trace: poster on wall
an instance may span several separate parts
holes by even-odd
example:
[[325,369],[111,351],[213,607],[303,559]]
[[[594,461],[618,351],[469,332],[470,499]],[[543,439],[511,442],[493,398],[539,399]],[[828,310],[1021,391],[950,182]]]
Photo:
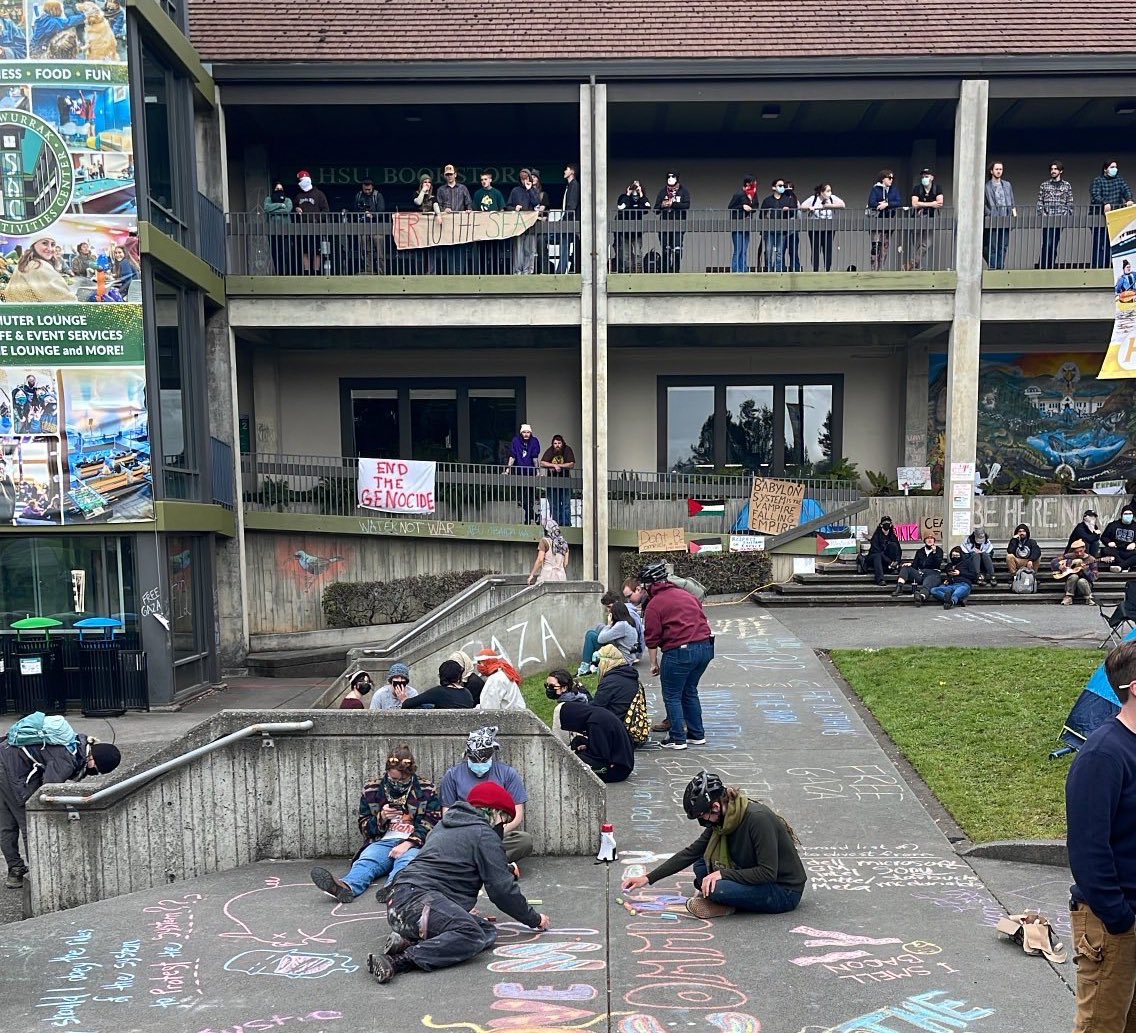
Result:
[[31,525],[143,521],[154,517],[146,385],[131,108],[128,84],[125,4],[118,0],[0,0],[0,291],[0,523]]
[[[1060,353],[982,354],[979,371],[977,459],[978,473],[985,477],[996,470],[995,485],[1005,491],[1013,477],[1029,474],[1050,481],[1064,480],[1077,487],[1089,489],[1096,480],[1126,480],[1136,475],[1136,382],[1101,380],[1094,374],[1100,361],[1099,353]],[[947,356],[931,355],[929,373],[929,431],[931,443],[945,435],[947,400]]]
[[1136,272],[1133,267],[1136,262],[1136,206],[1110,210],[1105,216],[1110,241],[1114,286],[1114,324],[1107,354],[1097,376],[1102,379],[1136,378]]

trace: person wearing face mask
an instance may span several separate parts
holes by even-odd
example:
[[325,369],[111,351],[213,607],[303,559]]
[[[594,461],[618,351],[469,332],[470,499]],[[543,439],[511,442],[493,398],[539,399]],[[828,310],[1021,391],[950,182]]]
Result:
[[1029,525],[1019,524],[1015,529],[1013,535],[1007,544],[1007,565],[1011,579],[1021,570],[1027,570],[1037,573],[1041,556],[1041,549],[1037,542],[1032,539]]
[[908,259],[903,268],[907,270],[915,270],[920,268],[932,241],[933,220],[944,203],[944,194],[931,168],[923,168],[921,172],[919,181],[912,187],[911,206],[914,211],[914,219],[915,227],[912,231],[908,247]]
[[516,806],[510,794],[498,785],[488,783],[475,786],[467,801],[457,802],[446,811],[413,865],[406,869],[390,888],[387,918],[391,931],[381,954],[368,956],[368,970],[377,983],[387,984],[399,973],[421,969],[429,972],[459,964],[491,948],[498,938],[495,926],[475,911],[482,886],[492,903],[515,921],[536,931],[551,929],[550,918],[533,910],[511,874],[502,845],[502,832],[516,816]]
[[1074,212],[1074,193],[1071,185],[1063,179],[1064,165],[1059,161],[1053,161],[1049,168],[1049,178],[1040,184],[1037,203],[1037,214],[1042,217],[1042,244],[1038,267],[1042,269],[1055,268],[1063,225],[1071,218]]
[[404,699],[400,708],[404,710],[427,709],[472,709],[475,705],[470,692],[461,685],[462,669],[461,664],[448,659],[439,666],[439,685],[432,688],[413,697]]
[[758,210],[759,204],[756,200],[757,182],[753,176],[745,176],[743,180],[742,188],[734,194],[728,205],[732,223],[731,235],[733,248],[731,262],[731,273],[742,273],[750,271],[748,253],[753,213]]
[[270,238],[270,245],[273,261],[273,270],[276,275],[290,275],[294,267],[289,250],[290,241],[286,231],[293,209],[292,200],[287,197],[281,182],[276,182],[263,204]]
[[[513,238],[512,269],[513,275],[533,274],[535,270],[536,250],[536,231],[535,227]],[[513,188],[507,201],[507,209],[518,212],[535,210],[538,202],[538,197],[533,187],[530,169],[522,168],[518,173],[519,184]]]
[[349,710],[347,709],[363,710],[368,708],[368,702],[366,698],[373,690],[373,681],[371,675],[365,671],[359,671],[351,680],[349,689],[341,701],[339,709]]
[[1127,571],[1136,568],[1136,522],[1134,522],[1134,510],[1132,505],[1125,505],[1118,518],[1110,522],[1105,528],[1101,536],[1101,551],[1100,558],[1101,566],[1106,567],[1112,572]]
[[1005,268],[1005,257],[1010,237],[1009,219],[1017,216],[1012,184],[1004,178],[1004,164],[995,160],[988,168],[988,177],[984,191],[984,212],[989,228],[984,230],[983,245],[983,256],[992,270],[1000,270]]
[[902,556],[902,547],[894,528],[892,517],[884,515],[870,538],[868,551],[865,560],[866,566],[870,567],[876,585],[883,585],[885,569],[889,571],[897,570]]
[[681,183],[679,173],[673,170],[667,173],[665,186],[660,190],[656,198],[655,209],[660,220],[659,237],[663,252],[663,272],[672,273],[680,272],[684,236],[687,213],[691,205],[691,195]]
[[886,264],[892,235],[891,222],[903,207],[903,200],[899,190],[895,185],[895,173],[889,169],[883,169],[879,174],[876,182],[870,190],[867,203],[867,214],[875,220],[870,237],[871,244],[870,261],[872,271],[880,271]]
[[396,661],[389,667],[386,684],[375,692],[370,704],[371,711],[400,709],[405,701],[418,695],[417,690],[410,685],[410,671],[408,665],[400,661]]
[[914,593],[918,595],[921,588],[924,593],[939,583],[939,575],[943,562],[943,553],[934,534],[929,533],[924,537],[923,548],[916,552],[911,562],[901,567],[896,586],[892,593],[893,598],[901,596],[906,585],[910,584]]
[[1066,551],[1070,550],[1073,541],[1078,539],[1085,542],[1087,550],[1092,556],[1097,557],[1101,551],[1101,525],[1095,510],[1089,509],[1084,512],[1082,519],[1074,528],[1067,541]]
[[794,217],[797,206],[796,198],[787,192],[786,180],[782,177],[777,177],[771,181],[771,193],[763,199],[760,205],[760,217],[763,221],[762,239],[765,261],[765,271],[770,272],[785,272],[784,260],[789,230],[788,220]]
[[964,541],[961,547],[964,554],[971,554],[975,556],[978,567],[978,575],[977,584],[981,585],[988,581],[992,585],[997,585],[993,560],[993,544],[984,528],[976,528]]
[[1106,213],[1117,208],[1130,206],[1134,203],[1131,190],[1124,177],[1120,175],[1117,161],[1113,159],[1103,163],[1101,174],[1093,179],[1090,189],[1093,219],[1096,224],[1093,228],[1093,266],[1097,268],[1111,268],[1111,251],[1109,234],[1105,220]]
[[783,817],[761,802],[750,800],[741,788],[725,787],[717,773],[702,771],[685,787],[682,806],[689,820],[697,821],[704,830],[699,838],[644,875],[625,878],[621,887],[625,893],[652,885],[693,865],[695,894],[685,906],[693,916],[703,919],[725,917],[738,912],[781,914],[797,909],[808,878],[798,851],[799,841],[792,827]]
[[545,691],[547,699],[559,703],[574,702],[591,703],[592,697],[588,690],[566,670],[562,669],[550,671],[545,680]]
[[957,546],[951,549],[944,571],[944,582],[930,590],[930,596],[942,602],[944,611],[957,606],[966,606],[965,601],[973,589],[978,577],[977,555],[973,553],[967,554],[962,551],[961,547]]
[[297,173],[298,191],[293,200],[293,218],[313,228],[299,236],[302,268],[304,274],[314,273],[318,274],[322,271],[323,251],[326,242],[321,236],[320,225],[331,211],[326,195],[313,185],[310,173],[306,170],[301,170]]
[[831,271],[834,233],[832,225],[834,211],[847,208],[845,202],[833,193],[832,184],[825,183],[816,185],[813,195],[800,204],[801,209],[808,213],[809,223],[808,235],[812,254],[812,272],[820,272],[820,262],[823,256],[826,272]]
[[637,273],[642,271],[642,220],[645,212],[651,211],[652,205],[638,180],[633,180],[617,200],[614,237],[615,259],[615,271],[619,273]]
[[577,702],[567,702],[557,706],[554,721],[562,731],[570,734],[569,747],[605,783],[625,782],[634,769],[634,747],[630,736],[623,722],[608,710]]
[[486,726],[475,730],[468,735],[463,761],[449,769],[442,778],[439,788],[444,813],[460,801],[466,800],[477,787],[492,783],[507,791],[515,804],[515,813],[503,828],[503,841],[507,858],[513,865],[533,852],[533,837],[522,829],[527,793],[519,772],[496,758],[501,745],[497,739],[497,726]]
[[348,903],[365,892],[377,879],[385,876],[387,885],[415,858],[442,816],[442,804],[433,783],[418,776],[414,758],[408,744],[398,744],[388,757],[384,776],[379,780],[367,783],[363,788],[358,807],[357,822],[364,841],[349,870],[342,878],[336,878],[327,868],[313,867],[310,873],[313,884],[340,903]]

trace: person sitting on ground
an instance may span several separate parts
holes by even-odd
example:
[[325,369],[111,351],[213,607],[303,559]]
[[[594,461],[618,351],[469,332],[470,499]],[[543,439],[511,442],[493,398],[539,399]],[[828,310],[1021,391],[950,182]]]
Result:
[[1101,537],[1102,529],[1096,512],[1088,508],[1084,513],[1081,520],[1074,528],[1068,537],[1066,551],[1070,549],[1073,541],[1079,539],[1085,542],[1087,550],[1093,557],[1099,557],[1101,550]]
[[977,561],[979,574],[977,584],[982,585],[988,581],[992,586],[997,584],[995,573],[993,557],[993,544],[984,528],[976,528],[964,541],[961,547],[964,553],[974,555]]
[[417,690],[410,685],[410,671],[408,665],[400,661],[396,661],[389,667],[386,684],[375,693],[370,705],[371,710],[399,710],[405,701],[418,695]]
[[488,783],[495,783],[508,791],[516,806],[516,813],[505,826],[503,840],[508,861],[514,863],[530,855],[533,850],[533,837],[522,829],[527,793],[519,773],[513,768],[497,759],[500,744],[497,739],[498,727],[486,726],[469,733],[463,760],[445,773],[438,787],[444,812],[459,801],[467,799],[475,787]]
[[342,699],[338,709],[349,709],[362,710],[367,709],[367,702],[365,698],[373,690],[373,681],[369,672],[361,671],[354,675],[351,680],[349,689]]
[[459,650],[449,655],[448,659],[461,664],[462,672],[461,685],[468,690],[476,703],[480,702],[480,697],[486,681],[478,673],[475,661],[466,652]]
[[460,664],[448,659],[440,665],[438,672],[440,684],[424,692],[403,701],[401,709],[405,710],[424,709],[473,709],[475,704],[469,691],[462,686],[460,681],[462,669]]
[[630,663],[633,659],[639,640],[639,631],[625,602],[617,598],[612,604],[609,612],[607,625],[598,632],[596,638],[601,647],[610,644],[616,646]]
[[1134,523],[1134,509],[1132,505],[1125,505],[1118,518],[1111,521],[1105,528],[1101,536],[1101,544],[1100,565],[1114,572],[1131,570],[1136,564],[1136,523]]
[[[971,593],[978,577],[978,563],[975,553],[965,554],[958,545],[951,549],[944,573],[944,582],[929,591],[930,596],[942,602],[944,611],[957,606],[966,606],[965,600]],[[921,604],[923,599],[916,600]]]
[[894,528],[892,517],[885,515],[880,521],[870,540],[866,561],[867,566],[871,568],[876,585],[884,585],[884,571],[897,570],[902,556],[902,547]]
[[581,661],[576,675],[581,677],[595,672],[594,659],[600,648],[599,633],[611,626],[611,608],[619,598],[614,592],[608,591],[602,595],[600,601],[604,611],[604,621],[586,632],[581,653]]
[[608,710],[582,703],[564,703],[557,706],[554,720],[564,732],[575,733],[569,741],[569,747],[604,783],[617,783],[627,780],[634,768],[634,746],[623,722]]
[[1051,566],[1054,572],[1054,578],[1065,580],[1065,589],[1061,604],[1070,606],[1078,595],[1082,596],[1086,604],[1095,604],[1092,592],[1097,567],[1096,560],[1088,553],[1086,543],[1080,539],[1070,542],[1069,550],[1062,556],[1052,561]]
[[485,678],[477,708],[483,710],[523,710],[527,709],[520,687],[523,677],[509,662],[491,649],[483,649],[476,658],[478,672]]
[[340,880],[324,867],[312,867],[310,874],[313,883],[340,903],[348,903],[363,893],[380,877],[385,876],[387,886],[416,857],[431,831],[442,818],[441,801],[432,782],[419,778],[413,754],[407,744],[398,744],[387,759],[385,775],[379,780],[365,784],[359,802],[357,822],[365,843],[355,857],[349,871]]
[[[905,586],[910,584],[914,591],[923,586],[928,590],[939,582],[937,577],[943,564],[943,551],[937,544],[936,536],[931,532],[924,536],[923,548],[916,552],[911,562],[901,568],[892,597],[899,597],[903,592]],[[937,576],[928,583],[928,578],[932,573]]]
[[1019,570],[1029,570],[1036,573],[1039,568],[1041,553],[1040,546],[1032,538],[1029,526],[1023,523],[1017,526],[1007,546],[1007,565],[1011,579],[1015,576]]
[[609,711],[623,723],[635,747],[640,747],[650,739],[650,725],[646,697],[636,669],[615,646],[608,644],[599,651],[599,681],[593,705]]
[[552,927],[548,915],[537,913],[529,904],[510,872],[500,836],[516,816],[516,805],[507,791],[491,782],[474,787],[467,801],[458,802],[448,810],[411,867],[392,885],[386,917],[391,930],[381,955],[368,955],[368,972],[381,984],[389,983],[398,973],[419,969],[432,971],[457,965],[492,947],[498,938],[495,926],[475,911],[482,886],[493,905],[522,925],[542,932]]
[[562,669],[558,669],[550,672],[545,681],[545,690],[547,698],[558,703],[574,702],[591,703],[592,697],[588,690],[567,671]]
[[749,800],[743,791],[734,787],[726,788],[717,774],[702,770],[684,790],[683,806],[688,819],[697,821],[705,830],[699,838],[645,875],[625,878],[621,887],[626,893],[658,882],[693,865],[695,896],[687,901],[687,911],[701,919],[724,917],[739,911],[776,914],[792,911],[799,905],[808,877],[798,852],[799,840],[786,820],[763,803]]

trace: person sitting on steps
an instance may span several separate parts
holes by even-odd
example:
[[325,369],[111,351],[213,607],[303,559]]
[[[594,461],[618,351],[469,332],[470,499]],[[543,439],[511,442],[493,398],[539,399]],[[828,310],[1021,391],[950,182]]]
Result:
[[1092,589],[1096,573],[1096,560],[1088,553],[1085,541],[1078,539],[1071,543],[1068,552],[1053,561],[1051,565],[1056,579],[1065,579],[1065,589],[1061,605],[1071,605],[1078,595],[1082,596],[1086,604],[1095,605]]
[[[923,547],[914,556],[911,562],[901,568],[896,586],[892,593],[893,597],[900,597],[906,585],[910,584],[915,592],[921,587],[928,590],[938,584],[940,580],[938,576],[941,570],[944,558],[942,549],[938,546],[936,536],[930,532],[924,536]],[[935,578],[929,578],[933,573]]]
[[[960,546],[955,546],[950,552],[945,572],[944,583],[930,589],[929,595],[942,602],[944,611],[957,606],[966,606],[965,602],[978,578],[978,568],[977,559],[974,553],[964,554]],[[917,601],[921,606],[923,599],[918,597]]]
[[1030,570],[1036,574],[1038,569],[1041,555],[1040,546],[1032,538],[1029,526],[1023,523],[1017,526],[1007,546],[1007,565],[1011,579],[1021,570]]
[[902,557],[902,548],[895,530],[891,516],[884,515],[880,521],[870,540],[865,564],[871,568],[876,585],[884,585],[884,571],[897,571]]
[[1101,536],[1102,547],[1100,557],[1101,564],[1113,572],[1127,571],[1136,566],[1136,526],[1133,506],[1129,504],[1124,506],[1119,517],[1108,524]]
[[965,540],[961,547],[964,553],[974,555],[978,565],[979,574],[977,583],[981,585],[988,581],[992,586],[997,584],[993,558],[993,544],[990,540],[987,532],[982,528],[976,528]]

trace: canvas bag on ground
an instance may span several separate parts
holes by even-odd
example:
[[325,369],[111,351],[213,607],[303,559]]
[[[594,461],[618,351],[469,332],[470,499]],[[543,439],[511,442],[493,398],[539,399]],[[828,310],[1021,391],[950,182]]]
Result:
[[1033,571],[1024,569],[1018,571],[1014,576],[1011,588],[1012,592],[1018,594],[1034,594],[1037,590],[1036,576]]

